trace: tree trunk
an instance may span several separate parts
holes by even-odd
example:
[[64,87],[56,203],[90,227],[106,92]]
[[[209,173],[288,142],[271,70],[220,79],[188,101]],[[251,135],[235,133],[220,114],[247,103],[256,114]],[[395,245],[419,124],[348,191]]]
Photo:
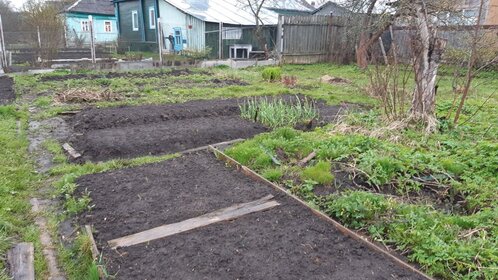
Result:
[[357,64],[360,69],[366,69],[368,66],[368,51],[372,43],[370,43],[371,36],[369,34],[371,28],[372,14],[376,4],[378,0],[370,0],[369,6],[366,13],[363,16],[360,28],[359,40],[358,45],[356,52],[356,56]]
[[416,6],[417,35],[413,43],[414,59],[413,64],[415,75],[415,80],[416,86],[413,94],[412,105],[409,119],[411,120],[424,122],[428,132],[433,132],[437,126],[437,120],[435,114],[436,80],[438,70],[442,55],[446,46],[446,42],[436,37],[436,32],[429,27],[429,20],[426,15],[424,6],[421,2],[414,5]]

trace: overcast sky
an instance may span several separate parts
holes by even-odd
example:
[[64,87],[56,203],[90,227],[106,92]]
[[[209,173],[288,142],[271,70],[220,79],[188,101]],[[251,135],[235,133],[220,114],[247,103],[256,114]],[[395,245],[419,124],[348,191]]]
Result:
[[10,0],[11,4],[12,3],[14,7],[18,8],[22,7],[23,3],[27,0]]

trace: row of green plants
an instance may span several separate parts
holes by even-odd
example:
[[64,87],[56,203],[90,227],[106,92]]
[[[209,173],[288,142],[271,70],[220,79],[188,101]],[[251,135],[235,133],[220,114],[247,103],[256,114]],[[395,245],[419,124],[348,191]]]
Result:
[[239,105],[242,117],[246,119],[261,123],[266,126],[272,128],[287,126],[295,126],[303,123],[310,122],[318,118],[319,114],[313,102],[307,98],[301,98],[297,95],[294,100],[285,101],[283,98],[251,98]]
[[[290,128],[281,128],[236,145],[226,151],[228,155],[259,172],[268,179],[284,186],[313,205],[349,227],[367,232],[371,237],[406,254],[410,260],[418,263],[430,274],[446,279],[493,279],[497,276],[498,252],[498,210],[496,169],[498,165],[498,144],[494,141],[483,141],[479,143],[460,141],[458,145],[451,145],[451,141],[441,142],[446,136],[438,138],[438,148],[431,147],[430,141],[422,142],[417,146],[410,146],[359,134],[347,134],[331,133],[328,127],[309,132],[298,131]],[[450,204],[462,197],[464,203],[450,210],[429,203],[411,202],[407,198],[417,196],[421,190],[427,190],[426,182],[431,182],[430,188],[443,194],[442,198]],[[335,177],[335,170],[349,173],[350,178],[356,177],[356,181],[362,182],[361,186],[345,188],[339,184]],[[316,195],[314,189],[318,186],[326,186],[332,190],[330,195]],[[316,152],[316,157],[304,166],[298,163],[312,152]],[[383,192],[385,186],[395,187],[395,194]],[[407,130],[406,135],[415,134]]]

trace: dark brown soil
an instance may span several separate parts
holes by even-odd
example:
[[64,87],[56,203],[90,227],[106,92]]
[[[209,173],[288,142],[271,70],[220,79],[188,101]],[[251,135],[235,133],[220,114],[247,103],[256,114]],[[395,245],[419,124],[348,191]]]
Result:
[[194,101],[181,104],[157,105],[84,110],[76,115],[71,121],[74,130],[74,134],[70,141],[74,148],[83,155],[82,160],[101,161],[116,158],[130,158],[147,155],[155,155],[173,153],[210,144],[241,138],[248,138],[268,130],[261,125],[240,118],[238,100],[212,100],[210,101]]
[[0,105],[5,105],[10,103],[14,101],[15,99],[14,82],[12,78],[7,76],[0,76]]
[[[98,109],[87,109],[75,115],[70,121],[74,133],[69,142],[77,151],[83,155],[80,161],[101,161],[118,158],[130,158],[147,155],[155,155],[173,153],[210,144],[241,138],[248,138],[268,130],[261,125],[241,118],[239,106],[244,100],[240,99],[230,99],[228,100],[207,100],[195,101],[179,104],[155,105]],[[323,122],[331,122],[344,107],[334,106],[327,106],[319,101],[318,107]]]
[[188,69],[173,69],[169,71],[154,72],[150,73],[130,72],[105,72],[98,74],[71,74],[58,76],[48,75],[40,76],[39,81],[43,82],[52,81],[63,81],[73,79],[102,79],[125,78],[158,78],[170,76],[176,76],[174,77],[182,76],[186,76],[194,74],[208,74],[208,72],[194,72]]
[[[283,194],[249,179],[237,171],[228,168],[211,154],[202,152],[147,166],[85,176],[77,181],[79,194],[89,192],[94,209],[80,216],[79,224],[93,224],[96,230],[95,237],[102,252],[110,274],[116,274],[118,279],[422,279],[421,277],[399,266],[383,255],[373,251],[361,243],[344,236],[328,223],[318,218],[309,210]],[[197,216],[238,203],[248,202],[262,197],[272,193],[281,205],[265,212],[254,213],[229,222],[224,222],[116,251],[110,250],[106,245],[108,240]]]

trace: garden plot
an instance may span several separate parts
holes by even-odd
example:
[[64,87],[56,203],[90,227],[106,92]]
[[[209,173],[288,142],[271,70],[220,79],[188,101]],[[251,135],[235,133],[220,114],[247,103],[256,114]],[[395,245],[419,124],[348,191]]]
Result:
[[[95,239],[103,254],[106,267],[110,274],[116,274],[118,279],[424,279],[417,274],[400,266],[384,255],[371,250],[365,245],[343,235],[328,223],[314,215],[310,210],[284,194],[250,179],[233,169],[228,168],[211,153],[201,152],[187,155],[160,163],[81,177],[77,182],[79,195],[89,194],[93,208],[79,217],[79,224],[93,224],[95,231]],[[280,205],[269,210],[252,213],[230,221],[221,222],[149,242],[115,250],[109,248],[107,241],[167,224],[179,222],[237,204],[256,200],[271,194]]]
[[1,76],[0,79],[0,105],[4,105],[9,103],[15,100],[14,83],[13,79],[7,76]]
[[[269,130],[263,125],[241,118],[239,106],[243,101],[239,99],[225,100],[193,101],[180,104],[158,105],[96,109],[87,109],[75,115],[70,121],[74,133],[70,140],[71,146],[83,156],[78,160],[101,161],[118,158],[131,158],[140,156],[165,154],[178,152],[211,144],[242,138],[248,138]],[[341,106],[327,106],[319,101],[318,106],[321,119],[331,121],[341,110]],[[296,98],[288,96],[284,98]]]

